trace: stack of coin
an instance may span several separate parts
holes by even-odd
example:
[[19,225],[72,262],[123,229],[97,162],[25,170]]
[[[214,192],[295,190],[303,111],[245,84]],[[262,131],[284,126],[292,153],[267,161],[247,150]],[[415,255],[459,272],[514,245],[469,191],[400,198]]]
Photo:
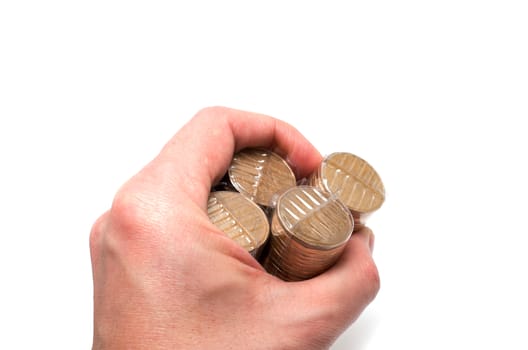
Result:
[[270,227],[267,215],[276,200],[278,194],[296,185],[295,175],[286,161],[270,150],[258,148],[247,148],[235,154],[226,174],[219,183],[215,184],[210,195],[208,205],[208,214],[211,221],[227,235],[248,251],[257,259],[266,246]]
[[355,231],[364,227],[367,217],[373,212],[380,208],[384,201],[385,197],[385,189],[380,177],[371,165],[361,158],[355,155],[343,152],[333,153],[325,157],[318,169],[314,172],[310,178],[310,184],[335,195],[350,209],[354,218],[355,226]]
[[368,215],[382,206],[385,196],[384,186],[378,174],[366,161],[352,154],[343,152],[328,155],[308,180],[308,185],[296,185],[295,175],[286,161],[270,150],[258,148],[247,148],[235,154],[224,178],[213,188],[209,198],[208,214],[212,222],[225,233],[260,261],[268,272],[286,281],[304,280],[320,274],[334,264],[341,254],[352,232],[363,227]]
[[214,224],[227,235],[256,258],[258,257],[267,240],[269,233],[269,223],[266,215],[262,209],[250,200],[239,193],[226,191],[210,192],[208,203],[208,215],[213,224]]
[[339,257],[352,233],[354,224],[352,216],[348,208],[333,195],[311,186],[298,186],[288,190],[280,196],[273,214],[271,226],[272,235],[268,254],[264,262],[265,269],[270,273],[286,281],[297,281],[306,279],[316,276],[332,266]]
[[294,174],[287,162],[277,154],[269,150],[257,148],[249,148],[241,151],[234,155],[232,162],[228,170],[229,179],[233,187],[238,191],[260,205],[273,208],[277,195],[283,192],[287,189],[296,185],[296,179]]

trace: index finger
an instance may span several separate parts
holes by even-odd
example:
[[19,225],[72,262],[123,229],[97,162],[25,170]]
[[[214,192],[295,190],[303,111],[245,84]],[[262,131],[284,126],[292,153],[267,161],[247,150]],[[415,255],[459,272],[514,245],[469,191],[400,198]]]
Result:
[[297,178],[305,177],[313,171],[321,161],[322,157],[312,144],[296,129],[284,121],[265,115],[221,107],[211,107],[203,110],[196,114],[165,146],[155,162],[167,166],[174,165],[174,173],[183,176],[192,178],[193,194],[202,197],[200,201],[206,199],[211,186],[224,175],[235,152],[247,147],[265,147],[284,157],[291,166],[295,173]]

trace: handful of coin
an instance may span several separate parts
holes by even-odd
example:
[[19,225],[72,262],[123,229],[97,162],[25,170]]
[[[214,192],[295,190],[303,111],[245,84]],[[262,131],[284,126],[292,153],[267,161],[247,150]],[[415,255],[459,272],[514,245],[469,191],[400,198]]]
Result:
[[309,177],[307,185],[297,185],[297,179],[287,162],[277,154],[267,149],[249,148],[235,154],[225,177],[210,193],[208,208],[208,216],[216,226],[259,260],[268,272],[286,281],[296,281],[311,278],[323,272],[336,262],[353,232],[364,226],[366,218],[384,203],[385,193],[382,181],[373,167],[364,160],[350,153],[333,153],[325,157],[314,173]]

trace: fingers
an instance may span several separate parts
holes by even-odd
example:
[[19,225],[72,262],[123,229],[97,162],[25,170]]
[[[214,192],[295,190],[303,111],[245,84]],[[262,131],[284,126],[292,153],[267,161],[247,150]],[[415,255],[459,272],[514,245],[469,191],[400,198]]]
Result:
[[[329,310],[329,314],[342,321],[351,322],[355,320],[363,310],[375,297],[380,287],[379,273],[371,255],[374,241],[374,236],[371,230],[366,227],[353,234],[340,260],[329,270],[315,278],[300,283],[292,284],[295,293],[302,296],[299,300],[299,307],[316,306],[325,310]],[[310,290],[309,294],[302,291]]]
[[204,196],[208,195],[211,185],[223,175],[227,169],[235,152],[247,147],[263,147],[271,149],[287,159],[299,178],[307,176],[320,162],[322,158],[318,152],[294,127],[280,120],[264,115],[220,107],[215,107],[202,110],[181,129],[166,145],[159,156],[155,161],[156,166],[173,168],[173,175],[179,174],[186,179],[188,187],[193,187],[193,196],[197,195],[203,202]]
[[[368,227],[364,228],[353,234],[341,258],[336,265],[325,274],[322,275],[323,279],[328,279],[328,282],[336,286],[335,292],[337,296],[346,298],[354,294],[356,300],[362,300],[367,304],[374,299],[380,287],[379,273],[372,257],[372,253],[374,245],[374,235]],[[347,288],[341,288],[338,284]]]

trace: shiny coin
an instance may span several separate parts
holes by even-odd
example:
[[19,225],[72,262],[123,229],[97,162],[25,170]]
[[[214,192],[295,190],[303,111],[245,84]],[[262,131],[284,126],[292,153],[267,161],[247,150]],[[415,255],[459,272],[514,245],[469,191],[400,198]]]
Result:
[[352,233],[354,224],[351,213],[346,206],[333,195],[311,186],[298,186],[288,190],[280,196],[273,214],[271,228],[272,232],[269,253],[264,262],[265,269],[270,273],[286,281],[296,281],[311,278],[321,273],[334,264],[341,254],[347,241]]
[[234,155],[232,162],[228,170],[229,178],[231,183],[235,189],[258,204],[265,206],[274,206],[274,200],[278,194],[296,185],[296,180],[293,172],[287,162],[275,153],[268,150],[255,148],[249,148],[241,151]]
[[355,155],[343,152],[333,153],[324,158],[320,166],[310,179],[310,184],[330,193],[335,194],[352,212],[355,222],[355,229],[357,230],[364,226],[366,219],[371,213],[380,208],[385,199],[385,189],[380,177],[371,165],[361,158]]
[[216,192],[211,192],[208,201],[208,215],[213,224],[221,230],[238,244],[249,252],[255,257],[257,257],[265,244],[269,234],[269,222],[263,210],[253,202],[239,193],[226,191],[218,191]]

